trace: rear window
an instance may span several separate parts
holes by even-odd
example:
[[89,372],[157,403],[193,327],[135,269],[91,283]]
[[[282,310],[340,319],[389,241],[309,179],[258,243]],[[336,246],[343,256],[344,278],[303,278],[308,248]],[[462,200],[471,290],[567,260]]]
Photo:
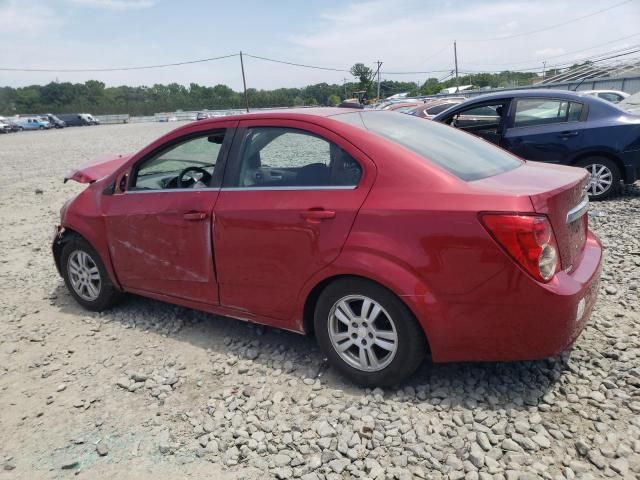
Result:
[[492,176],[512,170],[523,164],[520,160],[499,148],[472,135],[459,131],[454,128],[435,122],[411,116],[382,111],[371,111],[365,113],[357,112],[337,115],[332,118],[376,133],[416,153],[426,159],[435,163],[465,181],[472,181]]

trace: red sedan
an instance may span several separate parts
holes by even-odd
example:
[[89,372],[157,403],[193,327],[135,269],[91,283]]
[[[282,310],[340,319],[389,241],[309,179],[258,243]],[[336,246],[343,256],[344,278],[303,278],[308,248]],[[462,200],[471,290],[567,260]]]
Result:
[[204,120],[176,129],[135,154],[114,156],[73,172],[68,178],[90,184],[84,191],[64,205],[53,243],[54,260],[72,296],[90,311],[108,309],[124,291],[196,309],[304,333],[314,332],[323,351],[335,367],[364,386],[398,384],[415,370],[428,352],[434,362],[538,359],[558,354],[574,342],[588,319],[596,298],[602,253],[601,243],[587,228],[587,173],[582,169],[524,161],[476,137],[438,123],[387,111],[324,108],[255,113]]

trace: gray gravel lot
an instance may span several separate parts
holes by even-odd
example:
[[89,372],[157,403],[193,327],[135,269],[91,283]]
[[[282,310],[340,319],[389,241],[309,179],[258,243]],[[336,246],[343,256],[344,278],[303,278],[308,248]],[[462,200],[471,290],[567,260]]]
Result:
[[63,201],[84,187],[60,182],[64,173],[102,153],[123,153],[136,150],[177,124],[131,124],[0,135],[0,419],[0,478],[155,478],[177,478],[428,479],[502,480],[640,478],[640,188],[636,185],[614,200],[591,204],[590,223],[607,248],[599,301],[588,325],[572,350],[560,357],[537,362],[424,365],[409,383],[397,389],[367,391],[351,385],[327,367],[313,339],[135,297],[100,315],[82,310],[70,297],[55,270],[49,250],[50,233]]

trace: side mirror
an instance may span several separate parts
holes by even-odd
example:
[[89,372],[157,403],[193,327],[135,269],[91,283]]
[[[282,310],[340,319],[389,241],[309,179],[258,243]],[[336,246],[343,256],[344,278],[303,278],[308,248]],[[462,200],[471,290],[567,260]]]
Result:
[[126,189],[127,189],[128,177],[128,173],[125,172],[125,173],[121,175],[117,182],[117,188],[116,193],[125,193]]

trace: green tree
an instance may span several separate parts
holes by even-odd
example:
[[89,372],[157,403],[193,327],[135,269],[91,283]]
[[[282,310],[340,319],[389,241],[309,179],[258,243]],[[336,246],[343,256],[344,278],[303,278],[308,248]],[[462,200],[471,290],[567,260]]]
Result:
[[340,104],[341,102],[341,97],[335,94],[333,94],[329,96],[328,101],[328,105],[332,106],[336,106]]

